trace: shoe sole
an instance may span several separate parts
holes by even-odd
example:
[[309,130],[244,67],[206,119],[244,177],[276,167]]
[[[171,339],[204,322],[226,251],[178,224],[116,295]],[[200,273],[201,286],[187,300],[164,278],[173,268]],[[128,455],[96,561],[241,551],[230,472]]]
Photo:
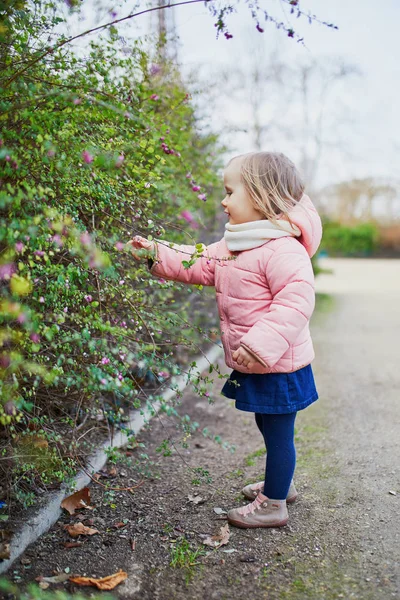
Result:
[[[291,504],[295,502],[298,496],[298,494],[292,496],[287,498],[286,501],[287,504]],[[255,501],[253,500],[256,498],[253,496],[247,495],[242,492],[243,495],[246,499]]]
[[286,526],[288,522],[288,519],[283,520],[273,524],[264,524],[266,525],[258,524],[248,524],[238,521],[232,520],[228,518],[228,520],[229,524],[233,525],[239,528],[245,528],[243,529],[252,528],[276,528]]

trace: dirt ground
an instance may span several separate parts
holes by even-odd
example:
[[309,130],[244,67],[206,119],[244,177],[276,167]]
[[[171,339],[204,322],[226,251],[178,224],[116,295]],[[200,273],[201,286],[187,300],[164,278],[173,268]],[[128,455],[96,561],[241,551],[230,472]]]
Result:
[[[228,543],[215,550],[203,544],[204,539],[225,525],[224,514],[216,514],[243,503],[239,493],[244,484],[262,478],[265,458],[262,441],[251,414],[237,411],[230,400],[218,395],[224,381],[216,377],[213,386],[213,405],[188,388],[177,411],[201,425],[183,447],[175,416],[162,415],[154,419],[150,430],[139,435],[146,448],[129,449],[118,460],[113,478],[99,480],[117,487],[129,487],[144,478],[144,483],[132,492],[107,492],[99,485],[91,486],[94,511],[86,511],[77,518],[66,515],[15,563],[9,576],[22,587],[40,575],[50,576],[57,572],[102,577],[123,569],[129,577],[113,591],[116,597],[127,600],[240,599],[246,597],[269,599],[330,599],[384,600],[400,597],[400,477],[399,473],[400,413],[398,405],[400,385],[398,334],[400,327],[400,260],[326,260],[324,266],[334,269],[334,274],[320,276],[317,289],[333,296],[321,298],[312,325],[317,357],[313,365],[321,400],[299,414],[296,428],[297,466],[295,480],[300,496],[295,504],[289,506],[290,523],[282,529],[246,530],[231,528]],[[98,534],[78,540],[82,545],[68,549],[63,544],[72,540],[62,526],[79,521],[98,529]],[[168,437],[175,440],[171,456],[163,456],[159,445]],[[140,453],[147,453],[151,464],[139,473]],[[74,592],[78,587],[68,582],[57,586]],[[78,588],[89,595],[91,588]]]

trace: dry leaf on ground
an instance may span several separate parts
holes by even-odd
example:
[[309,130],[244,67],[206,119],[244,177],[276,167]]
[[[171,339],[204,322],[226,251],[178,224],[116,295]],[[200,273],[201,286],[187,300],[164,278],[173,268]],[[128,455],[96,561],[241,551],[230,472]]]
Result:
[[200,504],[205,502],[205,499],[198,495],[188,495],[188,501],[193,503],[196,504]]
[[11,535],[12,535],[10,531],[2,530],[0,530],[0,560],[6,560],[10,558],[10,543]]
[[208,536],[203,540],[203,544],[207,545],[214,548],[219,548],[220,546],[228,544],[229,540],[230,534],[229,524],[227,522],[226,525],[222,526],[218,534],[212,536]]
[[82,542],[65,542],[63,545],[64,547],[68,549],[77,547],[81,547],[83,545]]
[[79,522],[72,525],[65,525],[64,527],[68,532],[71,537],[77,537],[80,535],[91,535],[97,534],[100,532],[96,529],[95,529],[88,527],[84,525],[80,522]]
[[63,500],[60,507],[66,509],[70,515],[74,514],[75,510],[85,508],[91,509],[94,508],[90,506],[90,491],[88,487],[86,487],[71,495]]
[[119,570],[118,572],[112,575],[102,578],[98,579],[89,577],[71,577],[70,580],[73,583],[84,586],[94,586],[101,590],[111,590],[115,588],[118,584],[125,580],[128,576],[126,572]]

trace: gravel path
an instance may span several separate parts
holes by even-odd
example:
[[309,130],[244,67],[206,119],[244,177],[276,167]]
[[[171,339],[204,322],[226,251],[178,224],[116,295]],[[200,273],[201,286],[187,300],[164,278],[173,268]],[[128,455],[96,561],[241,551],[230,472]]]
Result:
[[[319,292],[332,294],[329,298],[322,296],[312,326],[317,355],[314,367],[321,400],[299,414],[296,424],[297,469],[296,484],[300,493],[298,501],[289,507],[290,519],[287,528],[251,531],[232,529],[228,545],[196,558],[190,552],[207,549],[202,543],[206,535],[217,532],[225,522],[213,511],[243,504],[239,491],[243,485],[262,476],[264,465],[263,445],[251,415],[236,410],[228,400],[218,395],[224,380],[214,378],[214,405],[187,389],[178,410],[200,424],[201,428],[188,439],[189,447],[179,444],[180,435],[173,417],[155,418],[151,428],[140,436],[151,462],[148,478],[133,494],[117,492],[110,498],[99,485],[92,488],[93,512],[78,516],[101,532],[82,541],[82,546],[66,549],[69,537],[62,525],[75,521],[67,515],[25,553],[21,561],[13,566],[12,578],[21,584],[56,571],[102,577],[124,568],[129,578],[113,592],[123,600],[237,600],[248,597],[270,600],[330,600],[334,599],[377,600],[400,599],[400,475],[399,471],[400,417],[399,407],[400,375],[398,336],[400,329],[400,261],[346,260],[325,260],[323,266],[334,269],[334,275],[322,275],[317,282]],[[142,477],[134,464],[117,464],[113,486],[129,486]],[[177,440],[171,456],[164,456],[160,445],[167,436]],[[189,467],[202,469],[201,484],[195,487]],[[212,438],[218,434],[227,445],[225,449]],[[128,451],[129,458],[139,459],[138,450]],[[198,504],[192,499],[196,494],[202,498]],[[68,590],[78,589],[67,583]],[[234,443],[236,452],[228,449]]]

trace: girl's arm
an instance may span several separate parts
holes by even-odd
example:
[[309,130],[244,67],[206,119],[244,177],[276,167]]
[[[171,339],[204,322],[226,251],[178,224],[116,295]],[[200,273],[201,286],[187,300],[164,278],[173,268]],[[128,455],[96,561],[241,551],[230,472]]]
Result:
[[215,258],[219,242],[214,243],[206,247],[200,256],[191,267],[185,269],[181,261],[189,261],[191,256],[196,252],[195,246],[185,245],[177,245],[161,240],[157,242],[151,242],[137,235],[134,239],[127,243],[132,246],[132,253],[135,258],[149,258],[154,262],[150,267],[150,272],[156,276],[185,283],[209,286],[214,286],[215,282]]
[[259,361],[267,367],[272,368],[280,359],[288,349],[290,345],[294,344],[299,335],[309,322],[315,305],[314,276],[311,262],[306,252],[293,252],[288,245],[283,245],[274,252],[267,265],[267,278],[269,282],[273,299],[268,311],[241,339],[241,345],[257,357]]

